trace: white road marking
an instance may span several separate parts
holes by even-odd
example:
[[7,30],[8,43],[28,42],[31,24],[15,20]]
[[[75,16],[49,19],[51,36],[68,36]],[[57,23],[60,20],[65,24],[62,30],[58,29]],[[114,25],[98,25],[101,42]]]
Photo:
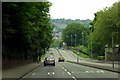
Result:
[[70,72],[66,72],[70,75],[72,74]]
[[102,71],[101,69],[100,72],[104,73],[103,69]]
[[89,71],[85,71],[87,73],[91,73]]
[[54,75],[56,73],[52,72],[48,72],[48,75]]
[[62,69],[65,69],[63,66]]
[[68,71],[66,69],[63,70]]
[[50,75],[49,71],[48,74],[49,75]]
[[70,73],[75,73],[73,71]]
[[56,73],[52,72],[53,75]]
[[97,71],[97,73],[100,73],[100,71]]
[[78,80],[73,76],[71,77],[75,80]]
[[35,75],[35,73],[32,73],[32,75]]

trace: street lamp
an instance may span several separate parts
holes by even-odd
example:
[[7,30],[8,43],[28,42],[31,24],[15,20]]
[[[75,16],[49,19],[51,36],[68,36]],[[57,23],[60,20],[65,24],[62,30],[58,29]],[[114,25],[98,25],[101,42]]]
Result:
[[[76,42],[77,35],[75,33],[74,37],[75,35],[75,48],[77,51],[77,40]],[[78,57],[79,51],[77,54],[77,64],[79,61],[79,55]]]
[[105,48],[105,61],[107,61],[107,55],[108,49],[108,45],[106,43]]
[[83,31],[82,33],[82,47],[83,45]]
[[91,36],[91,59],[93,55],[92,54],[92,31],[93,31],[92,27],[92,23],[90,24]]
[[114,47],[113,44],[114,46],[113,40],[113,36],[112,38],[112,66],[114,69]]
[[75,33],[75,49],[76,47],[76,39],[77,35]]
[[71,48],[72,46],[72,34],[71,36]]

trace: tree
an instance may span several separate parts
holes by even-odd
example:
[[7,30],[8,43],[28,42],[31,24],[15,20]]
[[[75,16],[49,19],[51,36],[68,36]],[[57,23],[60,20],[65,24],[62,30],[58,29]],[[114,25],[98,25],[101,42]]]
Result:
[[[75,39],[76,37],[76,45],[82,44],[82,38],[84,38],[86,31],[85,33],[85,29],[83,25],[79,23],[71,23],[69,24],[65,27],[65,28],[62,33],[62,40],[67,43],[68,46],[71,46],[71,43],[73,47],[74,45],[75,47]],[[83,36],[82,34],[83,32]],[[75,35],[76,35],[77,36],[75,36]],[[72,40],[72,43],[71,42]]]
[[[51,27],[50,19],[49,8],[51,5],[51,3],[47,2],[43,2],[33,3],[29,2],[25,3],[24,2],[20,3],[16,2],[7,3],[7,2],[2,4],[2,14],[3,26],[2,30],[3,48],[3,58],[18,59],[24,59],[31,58],[33,54],[31,53],[36,53],[38,49],[41,50],[40,52],[45,49],[49,47],[51,43],[52,39],[52,35],[53,27]],[[42,53],[37,54],[40,55],[42,55]]]
[[[89,35],[91,36],[92,34],[92,41],[93,49],[92,47],[93,54],[98,55],[104,55],[104,47],[107,43],[109,46],[112,46],[112,36],[114,39],[114,44],[120,44],[119,40],[120,32],[119,34],[120,28],[120,23],[119,25],[120,20],[118,16],[118,11],[119,13],[118,6],[120,6],[119,2],[116,3],[114,3],[112,7],[106,8],[105,8],[102,10],[96,13],[95,12],[95,17],[92,23],[93,25],[93,27],[92,27],[94,31]],[[89,47],[91,44],[90,39],[91,41],[91,37],[89,37],[89,45],[88,43]]]

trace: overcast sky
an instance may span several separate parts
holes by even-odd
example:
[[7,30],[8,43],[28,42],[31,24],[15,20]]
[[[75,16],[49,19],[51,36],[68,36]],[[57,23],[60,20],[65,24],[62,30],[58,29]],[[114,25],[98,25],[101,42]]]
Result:
[[56,19],[57,18],[74,19],[89,19],[93,20],[94,18],[94,13],[95,13],[103,9],[103,8],[112,6],[113,3],[118,2],[118,0],[47,0],[49,1],[53,4],[52,5],[50,9],[50,13],[51,17],[52,18]]

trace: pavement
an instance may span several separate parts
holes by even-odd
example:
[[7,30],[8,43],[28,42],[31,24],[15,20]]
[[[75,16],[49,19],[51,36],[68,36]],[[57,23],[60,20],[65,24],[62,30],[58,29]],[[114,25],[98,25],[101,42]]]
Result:
[[41,65],[42,65],[41,61],[40,63],[33,62],[35,63],[32,63],[21,66],[16,67],[3,70],[2,71],[2,80],[6,80],[12,78],[12,79],[16,79],[16,80],[22,77],[35,69]]
[[[67,62],[73,63],[86,66],[96,68],[110,71],[120,73],[120,61],[114,61],[114,69],[113,66],[113,62],[111,61],[106,61],[92,60],[88,60],[84,58],[80,57],[79,58],[79,62],[78,62],[74,60],[75,61],[71,60],[67,60]],[[68,52],[71,53],[74,57],[78,56],[75,54],[71,51]]]
[[78,62],[72,61],[66,61],[68,62],[77,64],[90,67],[101,69],[114,72],[119,73],[120,73],[120,69],[116,67],[113,68],[112,66],[101,65],[99,64],[86,62],[82,61]]

